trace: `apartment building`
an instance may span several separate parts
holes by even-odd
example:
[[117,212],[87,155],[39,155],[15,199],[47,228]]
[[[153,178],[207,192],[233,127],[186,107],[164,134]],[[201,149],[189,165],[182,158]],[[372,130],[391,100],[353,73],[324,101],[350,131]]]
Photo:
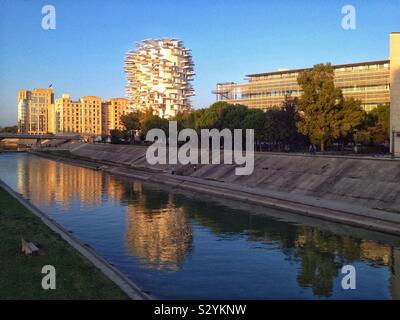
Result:
[[190,50],[184,47],[182,41],[175,39],[166,38],[162,39],[151,39],[140,42],[134,50],[129,51],[125,59],[125,70],[127,77],[126,93],[132,106],[140,110],[148,108],[152,108],[155,114],[167,118],[174,117],[178,112],[191,110],[191,104],[190,97],[195,94],[191,83],[194,76],[193,64]]
[[55,130],[54,125],[54,93],[52,88],[39,88],[31,90],[19,90],[17,99],[18,113],[18,129],[19,133],[36,134],[54,133]]
[[133,110],[130,105],[128,99],[124,98],[112,98],[102,103],[102,127],[103,135],[109,135],[111,130],[117,129],[118,130],[123,130],[124,127],[121,121],[121,117],[129,113]]
[[77,133],[85,135],[102,135],[102,102],[100,97],[94,96],[86,96],[79,99],[79,101],[72,101],[69,94],[63,94],[61,98],[56,99],[55,104],[55,129],[56,133],[62,133],[66,134],[71,133]]

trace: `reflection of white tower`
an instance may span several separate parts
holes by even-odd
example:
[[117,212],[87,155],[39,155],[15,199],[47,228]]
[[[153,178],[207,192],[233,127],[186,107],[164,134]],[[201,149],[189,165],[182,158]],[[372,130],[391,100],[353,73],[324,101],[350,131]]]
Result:
[[191,54],[189,49],[184,48],[182,41],[175,39],[150,39],[142,42],[137,45],[136,49],[129,51],[125,59],[125,70],[127,78],[126,92],[132,106],[139,109],[153,108],[154,113],[166,118],[175,116],[179,112],[185,111],[191,109],[190,97],[194,95],[194,91],[190,83],[193,79],[194,74]]

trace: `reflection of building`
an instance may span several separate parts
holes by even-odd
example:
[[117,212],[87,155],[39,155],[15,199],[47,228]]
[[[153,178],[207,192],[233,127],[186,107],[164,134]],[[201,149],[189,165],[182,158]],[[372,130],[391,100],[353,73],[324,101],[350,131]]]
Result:
[[389,262],[391,250],[390,246],[377,243],[377,242],[367,240],[363,240],[360,246],[361,252],[361,257],[376,264],[389,265]]
[[[101,198],[102,174],[97,171],[79,167],[76,167],[53,161],[41,160],[34,159],[21,159],[17,164],[18,170],[21,174],[18,177],[18,190],[23,193],[32,198],[33,201],[50,206],[53,200],[67,208],[73,200],[78,200],[85,204],[96,205],[100,204]],[[30,193],[29,190],[44,190],[41,192],[36,192]]]
[[135,50],[130,51],[125,59],[125,71],[127,75],[127,85],[126,87],[127,95],[133,107],[141,109],[152,108],[154,112],[162,117],[174,117],[178,112],[187,110],[191,108],[189,97],[194,95],[194,90],[189,82],[193,80],[194,75],[192,57],[189,49],[183,48],[182,41],[175,39],[149,39],[138,44]]
[[47,89],[19,90],[18,93],[17,103],[18,107],[18,129],[19,133],[38,134],[54,133],[54,95],[52,87]]
[[144,260],[147,266],[151,268],[177,270],[180,264],[189,252],[192,240],[192,232],[187,215],[182,208],[175,208],[171,202],[165,207],[159,210],[147,210],[144,208],[143,201],[139,201],[139,205],[128,205],[127,218],[127,226],[126,243],[129,250],[135,255]]

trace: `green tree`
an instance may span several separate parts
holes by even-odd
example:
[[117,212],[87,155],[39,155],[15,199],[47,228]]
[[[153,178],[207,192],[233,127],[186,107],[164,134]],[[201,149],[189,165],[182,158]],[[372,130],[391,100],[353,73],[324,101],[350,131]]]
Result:
[[110,130],[111,139],[111,143],[114,144],[119,144],[124,142],[128,137],[127,132],[122,130],[114,129],[115,130]]
[[0,127],[0,133],[18,133],[18,126],[16,125],[12,126],[4,127]]
[[260,142],[265,140],[265,114],[262,110],[258,109],[248,109],[242,121],[241,125],[241,129],[253,129],[254,131],[254,136],[256,143]]
[[224,110],[232,106],[226,102],[220,101],[211,105],[210,108],[197,110],[195,113],[195,130],[205,129],[209,129],[216,128],[220,130],[222,129],[221,124],[221,120],[223,116]]
[[190,112],[184,111],[185,112],[180,112],[171,120],[177,121],[178,130],[180,131],[181,130],[187,128],[195,128],[195,119],[194,112]]
[[388,144],[390,139],[389,133],[390,133],[389,127],[390,127],[390,105],[381,105],[367,113],[363,122],[360,127],[354,135],[354,141],[366,145],[373,144],[377,145]]
[[121,121],[130,137],[131,142],[134,142],[135,138],[135,132],[140,130],[141,128],[141,118],[143,117],[142,113],[138,111],[135,111],[121,116]]
[[325,147],[327,142],[348,134],[358,126],[362,122],[363,114],[359,103],[354,100],[344,100],[341,90],[335,87],[334,82],[334,72],[331,64],[317,64],[312,69],[301,72],[298,77],[298,84],[303,88],[303,93],[297,101],[298,109],[302,116],[300,120],[297,124],[299,131],[308,137],[312,143],[319,144],[322,152],[325,151]]
[[148,131],[152,129],[160,129],[164,131],[166,135],[166,137],[168,136],[169,128],[169,122],[167,119],[161,118],[158,116],[155,115],[148,117],[143,124],[142,133],[144,137],[146,136]]
[[121,116],[121,121],[127,131],[135,131],[140,129],[141,125],[140,121],[142,116],[140,112],[136,111]]
[[373,143],[378,144],[384,144],[389,142],[390,138],[389,134],[390,130],[390,105],[380,105],[371,111],[369,115],[373,120],[373,125],[370,130]]

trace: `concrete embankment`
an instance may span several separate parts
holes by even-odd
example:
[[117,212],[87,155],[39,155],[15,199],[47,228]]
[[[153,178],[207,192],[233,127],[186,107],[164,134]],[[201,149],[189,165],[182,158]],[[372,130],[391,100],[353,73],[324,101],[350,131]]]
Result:
[[40,154],[59,159],[67,159],[81,165],[97,166],[106,165],[103,169],[111,173],[157,182],[193,191],[281,209],[331,221],[339,222],[374,230],[400,235],[400,161],[384,159],[299,155],[285,154],[256,153],[254,173],[249,176],[238,176],[234,174],[235,165],[198,165],[195,171],[192,165],[174,167],[176,174],[170,174],[172,167],[167,165],[150,166],[145,159],[146,148],[142,146],[89,144],[71,143],[59,148],[50,148]]

